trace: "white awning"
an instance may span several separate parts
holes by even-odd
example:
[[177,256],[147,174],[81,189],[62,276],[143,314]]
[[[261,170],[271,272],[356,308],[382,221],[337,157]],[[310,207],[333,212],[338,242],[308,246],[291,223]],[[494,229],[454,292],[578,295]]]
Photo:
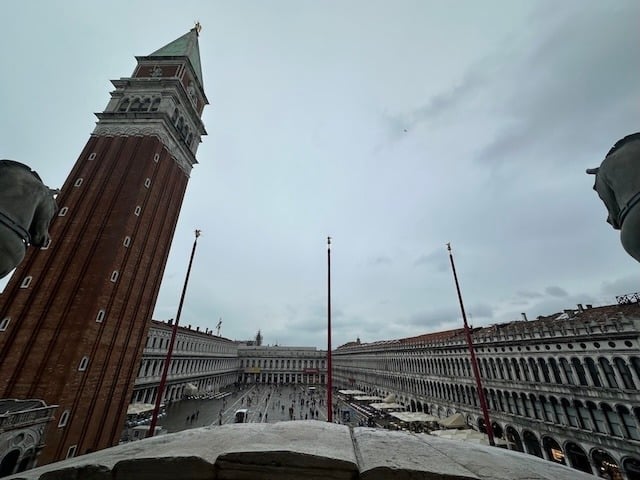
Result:
[[439,420],[437,417],[421,412],[393,412],[389,414],[401,421],[409,423],[418,422],[436,422]]
[[155,406],[154,404],[144,403],[134,403],[129,405],[127,411],[127,415],[135,415],[147,412],[150,412],[154,410]]

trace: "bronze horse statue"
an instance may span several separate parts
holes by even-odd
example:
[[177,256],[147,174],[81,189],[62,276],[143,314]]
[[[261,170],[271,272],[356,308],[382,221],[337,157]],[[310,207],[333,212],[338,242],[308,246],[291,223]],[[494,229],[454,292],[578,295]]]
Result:
[[6,277],[24,258],[28,246],[42,247],[47,245],[50,239],[48,229],[51,219],[57,210],[57,206],[54,195],[60,192],[45,186],[37,173],[24,164],[14,161],[5,159],[0,161],[0,278]]
[[625,251],[640,263],[640,132],[626,136],[614,144],[599,167],[587,169],[587,173],[596,175],[594,188],[608,209],[608,216],[607,221],[615,229],[621,232],[620,239]]

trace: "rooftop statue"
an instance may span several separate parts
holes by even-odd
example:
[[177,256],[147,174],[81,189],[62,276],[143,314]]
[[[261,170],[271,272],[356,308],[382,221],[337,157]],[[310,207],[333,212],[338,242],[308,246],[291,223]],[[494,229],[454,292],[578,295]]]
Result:
[[48,244],[49,238],[48,228],[51,220],[57,209],[57,205],[54,196],[59,190],[53,190],[44,185],[37,173],[24,164],[14,161],[5,159],[0,161],[0,278],[6,277],[24,258],[28,245],[42,247]]
[[621,232],[620,238],[625,251],[640,263],[640,132],[626,136],[617,142],[609,151],[599,167],[587,169],[586,173],[596,175],[594,188],[608,209],[608,216],[607,221],[615,229]]

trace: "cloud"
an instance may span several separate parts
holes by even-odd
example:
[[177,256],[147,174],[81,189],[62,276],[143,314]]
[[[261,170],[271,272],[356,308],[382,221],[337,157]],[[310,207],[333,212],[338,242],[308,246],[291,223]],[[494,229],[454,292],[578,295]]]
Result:
[[566,297],[569,295],[568,294],[565,290],[558,286],[550,286],[545,288],[545,292],[549,295],[556,297]]
[[524,290],[520,290],[516,292],[518,296],[530,299],[535,298],[539,298],[543,296],[543,295],[537,292]]
[[[565,4],[565,11],[557,11],[557,4],[546,4],[557,13],[554,23],[541,16],[531,20],[541,24],[531,26],[539,33],[540,39],[529,50],[515,51],[511,60],[495,79],[494,89],[501,89],[500,95],[490,97],[498,102],[490,107],[497,110],[496,117],[504,126],[495,132],[492,139],[478,151],[477,161],[484,165],[500,166],[515,162],[527,152],[535,153],[539,162],[575,162],[581,159],[581,154],[602,148],[601,139],[606,137],[606,146],[629,132],[616,131],[615,125],[630,121],[636,116],[635,107],[640,99],[637,83],[638,61],[630,61],[619,53],[640,42],[640,34],[636,24],[637,5],[620,3],[614,9],[606,6],[588,9]],[[617,80],[613,89],[610,81],[612,74]],[[616,122],[606,122],[606,118],[615,118]]]
[[383,255],[379,255],[368,260],[367,264],[370,266],[376,266],[388,264],[392,263],[392,261],[390,257]]
[[631,293],[640,292],[640,275],[630,275],[609,282],[603,281],[601,289],[604,294],[615,296]]
[[438,250],[431,253],[422,255],[416,259],[413,263],[414,267],[430,266],[434,268],[437,272],[443,272],[448,270],[449,266],[446,255],[440,250]]
[[405,134],[409,133],[418,126],[425,123],[430,124],[440,122],[443,116],[447,114],[451,114],[462,105],[476,92],[485,84],[485,79],[480,75],[480,71],[475,69],[470,69],[464,77],[450,89],[440,92],[432,96],[425,104],[410,111],[394,115],[384,114],[384,119],[390,131],[391,135],[397,138]]

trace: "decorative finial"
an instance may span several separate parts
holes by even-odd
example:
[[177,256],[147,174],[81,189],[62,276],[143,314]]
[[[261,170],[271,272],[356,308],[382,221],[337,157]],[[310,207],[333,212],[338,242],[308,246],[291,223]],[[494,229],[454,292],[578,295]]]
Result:
[[329,235],[327,238],[327,245],[330,246],[331,244],[331,238]]
[[201,234],[202,231],[197,229],[195,231],[195,237],[198,238]]
[[198,34],[201,32],[202,28],[202,27],[199,21],[196,21],[195,24],[195,29]]

